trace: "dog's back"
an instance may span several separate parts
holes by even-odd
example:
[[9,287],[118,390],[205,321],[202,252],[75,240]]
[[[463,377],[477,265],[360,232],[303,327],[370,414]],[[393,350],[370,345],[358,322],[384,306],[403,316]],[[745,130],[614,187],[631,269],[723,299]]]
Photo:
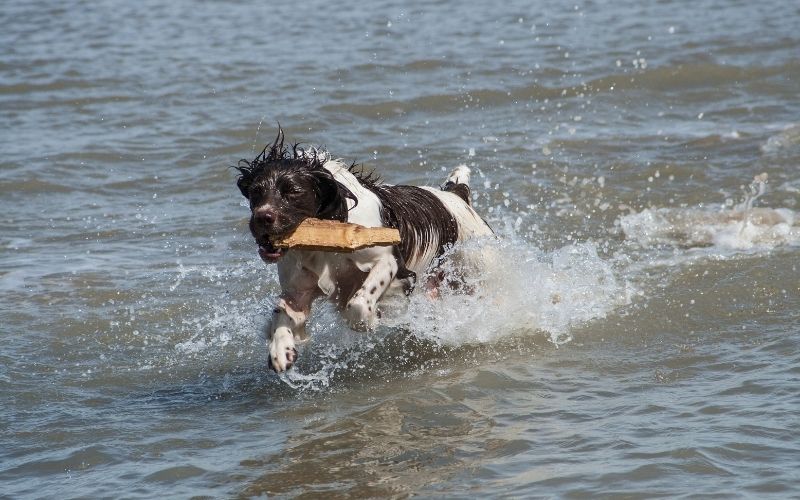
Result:
[[402,243],[398,247],[399,254],[406,268],[415,273],[425,272],[434,260],[445,252],[451,246],[477,236],[488,236],[493,234],[491,228],[474,210],[471,205],[469,184],[470,170],[465,166],[456,167],[450,174],[441,189],[403,185],[386,185],[370,179],[363,180],[339,162],[330,162],[326,165],[338,180],[342,179],[347,187],[357,193],[358,203],[354,203],[348,214],[348,221],[361,224],[396,228],[400,231]]

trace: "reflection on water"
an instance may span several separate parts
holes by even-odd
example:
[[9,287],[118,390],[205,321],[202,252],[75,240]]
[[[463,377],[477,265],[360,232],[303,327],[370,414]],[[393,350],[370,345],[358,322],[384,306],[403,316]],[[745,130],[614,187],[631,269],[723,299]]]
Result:
[[[245,496],[287,494],[293,495],[319,489],[343,490],[354,496],[381,496],[411,493],[427,486],[433,486],[460,473],[473,472],[481,459],[476,455],[487,450],[485,440],[489,438],[493,422],[479,411],[453,401],[437,392],[429,392],[415,397],[384,401],[374,406],[324,426],[311,425],[308,430],[289,437],[284,452],[257,466],[268,471],[253,481],[244,492]],[[496,440],[492,440],[491,448],[500,447]]]

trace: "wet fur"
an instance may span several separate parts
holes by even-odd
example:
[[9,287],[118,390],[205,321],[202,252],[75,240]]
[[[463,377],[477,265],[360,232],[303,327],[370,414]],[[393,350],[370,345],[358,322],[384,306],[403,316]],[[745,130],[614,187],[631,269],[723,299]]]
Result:
[[295,145],[290,150],[284,146],[284,137],[281,131],[273,144],[265,148],[253,161],[241,160],[236,168],[241,173],[237,180],[237,185],[243,195],[250,201],[251,209],[259,204],[265,194],[272,190],[294,187],[306,195],[313,194],[313,199],[305,200],[301,203],[293,203],[291,208],[299,208],[298,217],[291,220],[290,229],[296,226],[306,217],[343,221],[347,220],[347,199],[356,200],[355,196],[340,183],[335,180],[330,172],[324,168],[324,161],[315,150],[309,153]]
[[439,256],[458,239],[458,223],[438,198],[431,193],[418,187],[402,186],[375,186],[373,190],[382,203],[381,219],[385,226],[396,228],[400,231],[401,237],[400,252],[405,262],[412,262],[419,258],[424,248],[435,247],[435,257]]
[[[304,150],[296,144],[290,148],[285,146],[283,130],[279,130],[277,138],[252,161],[241,160],[235,168],[240,172],[236,185],[251,204],[250,230],[259,246],[259,253],[266,262],[277,262],[283,292],[274,311],[269,331],[270,367],[279,372],[290,368],[298,356],[293,342],[305,338],[304,325],[314,299],[325,295],[336,304],[354,329],[373,328],[379,314],[378,303],[385,294],[397,292],[410,293],[414,286],[417,273],[427,273],[432,265],[449,247],[459,241],[475,235],[491,234],[491,229],[471,208],[468,181],[459,181],[456,172],[468,176],[468,168],[455,169],[442,190],[411,186],[394,186],[385,184],[373,174],[354,164],[347,166],[316,150]],[[368,226],[394,227],[400,231],[402,244],[392,248],[374,247],[345,254],[276,249],[271,243],[272,238],[288,233],[307,217],[352,222]],[[438,270],[431,275],[441,275]]]

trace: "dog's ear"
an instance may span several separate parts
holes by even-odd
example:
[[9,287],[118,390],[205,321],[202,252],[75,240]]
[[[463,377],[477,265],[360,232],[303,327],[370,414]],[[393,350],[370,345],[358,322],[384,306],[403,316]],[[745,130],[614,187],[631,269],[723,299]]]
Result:
[[[252,183],[253,176],[252,175],[252,169],[249,164],[246,160],[242,160],[239,162],[239,166],[231,166],[231,168],[238,170],[240,174],[237,179],[237,186],[240,190],[242,194],[245,198],[249,199],[249,190]],[[243,162],[246,166],[241,166]]]
[[240,190],[242,194],[245,198],[249,199],[249,191],[251,183],[251,180],[241,175],[237,180],[237,186]]
[[350,190],[334,179],[333,175],[326,169],[322,168],[313,172],[313,176],[316,184],[316,191],[318,195],[319,206],[316,217],[322,219],[339,220],[346,221],[346,216],[348,211],[346,199],[352,199],[357,205],[357,200],[354,194]]

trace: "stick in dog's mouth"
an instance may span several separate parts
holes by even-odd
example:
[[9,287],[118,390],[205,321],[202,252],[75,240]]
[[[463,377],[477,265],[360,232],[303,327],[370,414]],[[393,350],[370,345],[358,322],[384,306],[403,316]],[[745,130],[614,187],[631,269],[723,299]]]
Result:
[[313,218],[306,218],[295,229],[283,236],[274,236],[270,238],[273,246],[281,248],[295,248],[303,250],[311,250],[327,252],[348,253],[361,249],[374,246],[391,246],[399,244],[401,240],[399,230],[395,228],[383,227],[366,227],[358,224],[329,220],[324,220]]
[[258,252],[262,259],[269,263],[275,263],[289,248],[330,252],[343,252],[347,253],[371,246],[390,246],[400,243],[400,233],[396,228],[374,227],[366,227],[356,224],[311,218],[307,218],[297,227],[283,235],[270,235],[257,240],[259,247]]

